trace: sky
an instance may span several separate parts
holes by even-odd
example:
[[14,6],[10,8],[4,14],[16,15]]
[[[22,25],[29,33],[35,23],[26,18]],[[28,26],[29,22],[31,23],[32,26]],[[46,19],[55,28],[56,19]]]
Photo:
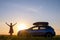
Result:
[[23,23],[29,27],[32,27],[34,22],[49,22],[49,25],[53,27],[55,30],[57,35],[60,35],[60,0],[0,0],[0,34],[6,35],[4,34],[9,34],[8,31],[9,31],[9,27],[5,24],[7,21],[8,24],[12,22],[13,24],[17,22],[17,25],[14,26],[14,34],[16,35],[18,31],[17,26],[18,26]]

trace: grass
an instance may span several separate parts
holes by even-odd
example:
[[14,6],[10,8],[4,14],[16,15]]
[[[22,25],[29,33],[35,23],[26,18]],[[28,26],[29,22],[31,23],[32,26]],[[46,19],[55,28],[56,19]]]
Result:
[[1,35],[0,38],[0,40],[60,40],[60,36],[58,34],[56,37],[49,39],[51,38],[41,37],[24,37],[12,36],[13,37],[6,35]]

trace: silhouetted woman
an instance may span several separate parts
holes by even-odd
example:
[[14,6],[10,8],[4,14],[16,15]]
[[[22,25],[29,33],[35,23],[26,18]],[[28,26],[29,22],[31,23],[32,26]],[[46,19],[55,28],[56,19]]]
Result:
[[14,34],[13,27],[14,26],[18,23],[16,23],[12,25],[12,23],[10,23],[10,25],[6,23],[10,28],[9,32],[11,37],[13,32]]

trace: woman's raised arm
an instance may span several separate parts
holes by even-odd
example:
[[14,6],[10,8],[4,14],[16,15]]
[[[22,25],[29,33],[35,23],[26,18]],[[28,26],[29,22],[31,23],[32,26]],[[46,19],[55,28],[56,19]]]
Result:
[[13,24],[14,27],[17,23],[14,23],[16,24]]
[[9,27],[11,25],[7,24],[7,21],[6,23]]

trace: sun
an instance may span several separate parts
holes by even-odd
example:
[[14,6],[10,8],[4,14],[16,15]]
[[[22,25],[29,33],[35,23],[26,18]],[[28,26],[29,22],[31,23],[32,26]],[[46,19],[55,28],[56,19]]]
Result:
[[24,24],[20,24],[18,27],[18,31],[22,30],[27,29],[27,26]]

